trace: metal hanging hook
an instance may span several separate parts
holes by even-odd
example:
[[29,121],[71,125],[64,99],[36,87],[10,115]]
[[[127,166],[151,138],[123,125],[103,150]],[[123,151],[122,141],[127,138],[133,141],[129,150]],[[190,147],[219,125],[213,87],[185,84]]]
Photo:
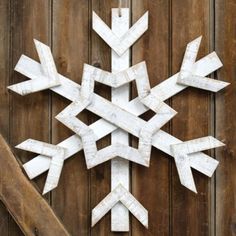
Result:
[[121,0],[119,0],[118,9],[118,14],[120,18],[122,16],[121,7]]

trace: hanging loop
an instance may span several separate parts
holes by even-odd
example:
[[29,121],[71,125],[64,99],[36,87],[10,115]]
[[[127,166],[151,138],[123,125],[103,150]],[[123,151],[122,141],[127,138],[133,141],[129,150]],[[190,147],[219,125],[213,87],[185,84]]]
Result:
[[119,0],[118,9],[118,14],[120,18],[122,16],[121,7],[121,0]]

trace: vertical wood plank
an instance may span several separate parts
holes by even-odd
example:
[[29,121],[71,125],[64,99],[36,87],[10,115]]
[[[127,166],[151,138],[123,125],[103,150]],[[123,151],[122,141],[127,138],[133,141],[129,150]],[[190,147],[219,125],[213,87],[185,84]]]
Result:
[[[96,167],[91,170],[91,187],[90,191],[91,205],[91,211],[111,190],[111,162],[106,162]],[[111,71],[111,50],[107,44],[93,31],[91,31],[91,37],[90,64],[99,67],[104,70]],[[90,15],[93,9],[105,23],[109,26],[111,26],[111,8],[118,8],[118,1],[116,0],[108,1],[110,0],[92,0]],[[97,236],[110,235],[128,235],[128,233],[111,233],[111,227],[110,212],[98,222],[91,230],[91,235]],[[101,84],[97,83],[95,89],[96,92],[105,98],[110,100],[111,96],[111,89]],[[106,137],[98,142],[99,149],[108,145],[110,145],[110,137]],[[129,7],[129,0],[123,0],[121,7]],[[96,116],[92,115],[90,121],[94,121]]]
[[[53,11],[53,53],[58,71],[58,72],[76,82],[80,84],[81,80],[83,67],[83,63],[88,63],[89,36],[88,29],[89,20],[88,16],[89,0],[54,0],[52,5]],[[82,151],[69,160],[65,162],[57,189],[52,194],[52,206],[56,213],[60,217],[68,230],[73,235],[88,235],[90,227],[89,196],[89,173],[86,168],[84,156]],[[57,143],[63,140],[73,134],[70,130],[56,120],[54,117],[66,107],[70,103],[66,99],[54,94],[52,95],[52,143]],[[79,117],[85,121],[86,116],[82,115]]]
[[[9,95],[7,89],[8,84],[9,86],[9,80],[10,72],[9,74],[10,60],[10,3],[8,0],[0,1],[0,42],[1,42],[0,47],[0,98],[1,96],[0,103],[0,109],[1,107],[0,116],[0,132],[8,141],[9,137]],[[4,205],[0,201],[0,235],[8,235],[8,213]]]
[[236,99],[236,89],[235,85],[236,69],[236,44],[235,37],[236,39],[235,30],[236,20],[235,16],[236,8],[236,2],[232,0],[225,1],[221,0],[215,0],[215,43],[216,51],[223,63],[223,68],[217,72],[217,78],[231,83],[231,85],[227,87],[227,89],[221,92],[216,95],[216,135],[218,139],[222,140],[226,143],[226,147],[224,149],[216,150],[216,157],[220,164],[216,173],[216,236],[229,235],[236,235],[236,203],[235,199],[236,187],[236,174],[235,170],[236,164],[235,154],[236,150],[235,146],[236,138],[236,123],[235,119],[236,115],[235,107]]
[[[111,161],[111,190],[114,190],[120,183],[128,190],[130,190],[130,180],[129,161],[123,159],[118,157]],[[129,231],[129,211],[122,203],[118,203],[111,209],[111,231]],[[128,31],[129,27],[129,19],[130,11],[125,9],[119,13],[119,9],[118,11],[113,8],[112,11],[112,31],[116,34],[122,36]],[[116,73],[129,68],[130,62],[130,50],[128,50],[121,56],[117,56],[116,52],[112,51],[111,59],[112,63],[111,69],[113,73]],[[112,97],[111,99],[114,104],[121,105],[125,103],[129,102],[130,94],[130,86],[131,85],[127,84],[118,88],[112,88]],[[112,133],[111,138],[112,136],[111,142],[112,144],[121,143],[125,145],[129,146],[129,134],[121,129],[119,129]],[[118,15],[121,14],[121,16]]]
[[[181,185],[173,162],[172,183],[172,226],[171,228],[173,235],[209,235],[210,233],[210,184],[210,179],[194,171],[194,178],[198,192],[197,196]],[[209,23],[210,1],[202,0],[184,0],[182,1],[172,0],[172,72],[176,73],[180,68],[187,43],[203,34],[203,38],[198,58],[208,53],[210,48]],[[208,135],[211,131],[209,122],[211,117],[210,108],[210,96],[207,92],[196,89],[189,88],[173,98],[173,107],[178,113],[172,123],[172,129],[173,135],[182,140],[187,140]]]
[[[33,41],[34,37],[48,45],[50,41],[50,0],[48,0],[41,2],[34,0],[25,0],[21,1],[11,0],[11,9],[12,13],[11,22],[12,27],[11,31],[12,55],[11,79],[10,84],[16,83],[26,79],[14,71],[14,67],[22,54],[26,54],[28,56],[38,60],[38,56]],[[13,147],[17,144],[30,137],[31,138],[41,140],[48,142],[50,134],[49,129],[50,122],[49,121],[49,92],[45,91],[26,96],[25,98],[11,92],[11,103],[10,126],[10,142]],[[22,162],[28,161],[34,155],[26,152],[15,150],[17,155]],[[19,236],[21,233],[12,220],[9,224],[9,234]],[[44,182],[44,176],[38,178],[36,182],[41,189]]]
[[[169,213],[170,189],[169,180],[170,162],[168,157],[159,150],[153,148],[152,151],[150,167],[148,168],[134,164],[132,164],[132,192],[136,199],[149,211],[149,230],[145,229],[135,218],[132,218],[132,235],[138,236],[145,235],[169,235]],[[133,47],[132,56],[132,64],[135,64],[145,59],[147,65],[151,88],[169,77],[169,61],[168,57],[169,53],[169,40],[170,36],[169,25],[169,1],[141,0],[136,0],[132,2],[132,21],[133,23],[148,10],[149,12],[149,26],[147,31]],[[132,92],[136,94],[135,87]],[[150,114],[145,117],[150,119]],[[164,130],[168,131],[168,127]]]

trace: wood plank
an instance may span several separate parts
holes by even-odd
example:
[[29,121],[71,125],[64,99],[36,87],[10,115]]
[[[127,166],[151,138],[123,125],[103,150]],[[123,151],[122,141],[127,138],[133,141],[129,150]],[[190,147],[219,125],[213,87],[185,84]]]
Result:
[[69,235],[69,234],[53,212],[48,203],[42,197],[35,188],[32,184],[25,176],[10,148],[2,136],[0,134],[0,164],[1,168],[0,183],[0,198],[6,206],[9,211],[25,235],[35,235],[36,233],[39,235]]
[[[68,77],[75,82],[80,83],[82,74],[83,63],[88,63],[89,39],[89,31],[88,33],[89,22],[88,13],[89,1],[85,0],[53,0],[53,17],[53,46],[52,51],[58,72]],[[86,168],[83,152],[81,152],[64,164],[58,187],[52,192],[52,204],[53,208],[62,219],[68,230],[73,235],[88,235],[90,228],[89,195],[89,174]],[[56,121],[55,116],[65,108],[70,103],[63,98],[53,94],[52,99],[52,143],[58,143],[73,133],[68,128]],[[81,118],[85,119],[86,115],[81,115]]]
[[[172,178],[172,219],[171,230],[173,235],[179,236],[186,235],[210,235],[210,218],[209,214],[211,205],[210,200],[210,180],[198,173],[194,173],[194,178],[198,191],[197,195],[182,187],[180,184],[179,178],[176,173],[176,167],[173,165]],[[187,43],[203,34],[202,43],[200,49],[199,58],[208,53],[209,47],[209,22],[210,2],[203,0],[185,0],[181,1],[173,0],[172,5],[172,73],[179,71],[183,58],[184,53]],[[187,140],[206,136],[211,132],[209,123],[211,116],[209,99],[211,98],[207,92],[196,89],[189,88],[172,99],[173,108],[179,113],[172,122],[172,131],[173,135],[183,140]]]
[[[21,81],[27,79],[13,71],[14,67],[22,54],[25,54],[37,60],[39,59],[32,39],[36,38],[50,46],[50,0],[48,0],[41,2],[34,0],[33,1],[25,0],[21,1],[13,0],[11,3],[11,41],[12,47],[11,51],[12,55],[11,78],[10,84],[21,82]],[[32,138],[48,142],[50,138],[49,128],[50,124],[49,101],[49,92],[41,92],[36,94],[30,95],[27,98],[11,93],[10,133],[10,137],[9,141],[12,147],[19,143],[28,138]],[[28,161],[32,156],[32,154],[22,151],[16,150],[17,155],[22,162]],[[20,231],[15,227],[15,223],[9,225],[9,235],[16,236],[22,235]],[[45,175],[35,180],[41,191],[45,180]]]
[[[136,198],[149,212],[149,230],[145,229],[134,217],[132,221],[132,235],[138,236],[147,235],[169,235],[169,183],[169,162],[167,155],[158,150],[153,147],[150,165],[149,169],[132,163],[132,192]],[[132,64],[134,64],[144,60],[146,61],[151,87],[153,87],[168,77],[168,70],[169,66],[168,59],[168,48],[170,33],[168,25],[169,23],[169,1],[141,0],[132,1],[132,22],[135,22],[144,12],[149,11],[149,27],[146,33],[142,37],[134,46],[132,50]],[[136,89],[133,87],[133,96],[136,96]],[[151,118],[148,114],[145,118]],[[132,144],[136,144],[133,140]]]
[[[0,2],[0,43],[1,41],[0,48],[0,95],[1,99],[0,100],[0,108],[1,106],[0,115],[0,129],[3,136],[9,141],[9,112],[10,114],[9,105],[9,94],[6,88],[9,84],[10,72],[9,74],[10,64],[10,8],[10,1],[4,0]],[[9,215],[4,205],[0,201],[0,235],[8,235],[8,219]]]
[[236,235],[236,214],[235,216],[236,208],[235,200],[236,186],[236,175],[235,168],[236,164],[235,153],[236,149],[235,145],[236,139],[236,123],[235,119],[236,115],[235,105],[236,101],[236,90],[235,86],[236,68],[236,52],[235,29],[236,20],[235,16],[236,8],[235,0],[222,1],[224,0],[215,0],[215,48],[221,59],[224,66],[217,74],[217,79],[223,79],[231,83],[225,91],[216,95],[216,114],[215,118],[216,132],[216,137],[224,141],[226,145],[225,149],[216,150],[216,157],[220,164],[216,174],[216,210],[215,214],[216,218],[216,236],[229,235]]
[[[120,9],[116,8],[112,8],[111,21],[111,29],[115,36],[119,39],[120,43],[118,44],[123,44],[123,50],[125,50],[121,55],[117,55],[114,47],[112,47],[111,56],[111,71],[114,73],[118,73],[123,70],[128,68],[130,65],[130,48],[129,48],[137,38],[132,41],[131,39],[131,45],[129,43],[130,41],[126,39],[134,37],[133,36],[126,34],[130,27],[130,8],[124,8]],[[111,161],[111,191],[114,190],[120,183],[126,190],[130,191],[130,176],[129,161],[117,157]],[[130,226],[129,225],[129,213],[128,209],[123,206],[119,201],[111,210],[111,231],[120,232],[125,232],[129,231]],[[130,98],[130,84],[126,84],[118,88],[111,88],[111,101],[115,104],[127,103]],[[125,146],[129,146],[129,134],[123,130],[119,129],[114,131],[111,135],[111,144],[115,144],[121,142]],[[130,30],[134,35],[134,31]],[[137,35],[137,37],[141,35]]]
[[[111,188],[111,167],[110,163],[105,163],[101,165],[96,167],[91,170],[91,210],[110,192]],[[91,50],[91,63],[89,64],[95,65],[100,68],[106,70],[111,71],[111,50],[109,46],[93,31],[91,35],[91,43],[92,41]],[[91,9],[95,11],[108,26],[111,27],[111,8],[117,8],[118,4],[117,0],[111,0],[113,1],[105,0],[92,0]],[[110,214],[108,214],[98,222],[91,230],[91,235],[99,236],[108,235],[117,235],[117,233],[111,233],[111,227]],[[98,83],[95,88],[97,92],[108,99],[110,99],[111,95],[111,90],[105,86]],[[110,137],[106,137],[99,141],[99,147],[102,148],[110,144]],[[122,3],[121,7],[129,7],[129,0],[125,0],[120,3]],[[129,233],[119,233],[119,235],[125,236]]]

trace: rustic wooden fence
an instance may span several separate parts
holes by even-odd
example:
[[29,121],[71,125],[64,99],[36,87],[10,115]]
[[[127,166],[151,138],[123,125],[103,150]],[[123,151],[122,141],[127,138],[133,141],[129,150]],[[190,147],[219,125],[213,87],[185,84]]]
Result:
[[[110,192],[110,161],[88,171],[85,164],[84,156],[81,152],[65,162],[59,186],[45,198],[71,235],[136,235],[171,235],[175,236],[192,235],[214,235],[221,236],[236,235],[236,158],[234,154],[236,150],[236,95],[235,90],[236,66],[236,0],[122,0],[122,7],[130,7],[132,23],[136,21],[145,11],[149,9],[149,29],[141,39],[132,47],[132,65],[146,59],[152,87],[179,71],[186,44],[197,37],[203,35],[199,58],[215,50],[225,66],[215,73],[213,77],[232,83],[229,87],[215,95],[195,89],[188,89],[168,101],[179,114],[164,129],[182,140],[187,140],[212,134],[225,142],[227,146],[209,154],[221,162],[212,180],[194,171],[194,177],[198,191],[197,195],[181,186],[173,160],[158,150],[153,149],[150,169],[135,164],[131,165],[131,181],[132,193],[149,210],[149,230],[145,229],[136,219],[132,218],[130,233],[110,233],[110,216],[108,215],[92,229],[90,225],[91,209]],[[6,86],[26,79],[13,70],[21,54],[25,54],[37,60],[37,55],[33,42],[35,38],[51,46],[57,67],[59,72],[77,82],[81,81],[83,63],[87,63],[110,70],[110,49],[91,29],[92,9],[110,26],[111,8],[118,6],[118,0],[0,0],[0,131],[12,147],[28,138],[57,143],[68,137],[72,133],[54,118],[69,102],[55,94],[45,91],[23,97],[8,92]],[[23,234],[9,214],[5,206],[0,202],[0,236],[19,236]],[[34,155],[21,151],[15,151],[22,164]],[[81,117],[85,122],[90,123],[98,118],[85,111]],[[109,99],[109,89],[99,84],[96,91]],[[44,175],[35,181],[41,191],[45,180]],[[109,138],[104,138],[99,145],[104,146],[109,143]],[[44,235],[36,230],[34,235]],[[131,137],[131,142],[135,144],[136,140]]]

